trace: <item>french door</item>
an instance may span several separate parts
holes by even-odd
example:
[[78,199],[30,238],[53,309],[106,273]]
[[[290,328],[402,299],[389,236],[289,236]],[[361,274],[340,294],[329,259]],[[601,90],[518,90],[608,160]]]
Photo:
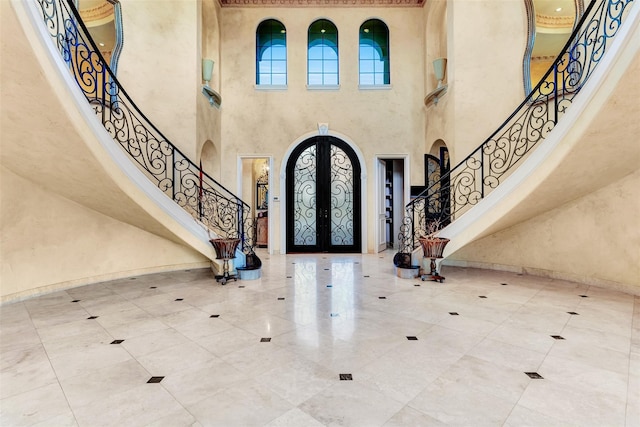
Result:
[[361,252],[360,175],[360,166],[355,152],[344,142],[337,138],[329,136],[315,136],[301,143],[292,153],[287,164],[287,252]]

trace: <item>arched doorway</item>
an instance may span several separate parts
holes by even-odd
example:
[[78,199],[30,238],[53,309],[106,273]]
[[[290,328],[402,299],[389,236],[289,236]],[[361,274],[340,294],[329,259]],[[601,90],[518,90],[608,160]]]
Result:
[[443,226],[450,224],[450,201],[450,182],[448,173],[450,169],[450,158],[447,146],[443,140],[439,139],[433,143],[429,154],[425,154],[425,185],[427,189],[432,189],[429,192],[429,200],[427,204],[426,220],[437,221]]
[[328,252],[345,253],[361,251],[361,204],[360,165],[357,155],[349,145],[336,137],[325,135],[318,135],[303,141],[292,152],[288,160],[286,168],[287,252]]

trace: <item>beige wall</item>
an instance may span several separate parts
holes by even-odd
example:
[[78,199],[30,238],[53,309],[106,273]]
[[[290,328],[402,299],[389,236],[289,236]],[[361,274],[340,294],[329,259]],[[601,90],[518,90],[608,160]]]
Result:
[[[374,195],[373,162],[375,154],[410,154],[412,161],[413,182],[422,182],[422,150],[424,138],[424,118],[422,100],[424,93],[423,65],[424,61],[423,17],[419,9],[409,8],[324,8],[275,8],[266,10],[259,8],[223,8],[222,13],[222,94],[224,99],[222,133],[222,178],[224,182],[234,181],[237,173],[237,156],[248,154],[274,156],[272,196],[279,196],[281,165],[288,148],[305,135],[317,131],[317,123],[328,123],[330,131],[343,135],[355,144],[366,160],[363,170],[370,171],[367,192]],[[317,18],[329,19],[337,26],[339,34],[340,68],[340,88],[336,90],[307,90],[306,83],[307,28]],[[259,22],[268,17],[280,20],[287,30],[288,70],[288,89],[279,91],[255,90],[255,32]],[[391,90],[358,90],[358,41],[359,27],[364,21],[374,17],[381,19],[388,25],[390,32]],[[270,215],[275,228],[272,235],[279,236],[279,214],[285,207],[275,203]],[[367,216],[369,222],[374,220],[375,202],[371,196]],[[279,239],[272,239],[278,252]]]
[[[437,88],[438,82],[435,77],[433,62],[436,58],[443,57],[448,59],[448,39],[449,25],[446,0],[434,0],[426,2],[425,13],[426,24],[425,28],[427,49],[426,53],[425,74],[426,79],[425,84],[426,90],[425,97]],[[425,138],[424,153],[430,152],[436,140],[442,140],[451,151],[455,151],[454,143],[454,127],[448,124],[454,122],[453,113],[453,104],[450,93],[446,93],[438,99],[437,104],[425,105]],[[444,84],[448,85],[449,64],[446,65]]]
[[524,2],[515,0],[447,0],[448,59],[448,76],[450,84],[448,98],[443,108],[447,109],[445,140],[450,149],[453,164],[459,162],[481,144],[511,114],[524,98],[522,71],[522,60],[526,43],[526,12]]
[[0,281],[0,299],[4,301],[46,291],[144,273],[191,267],[206,267],[209,261],[194,250],[114,219],[57,195],[1,167],[0,171],[2,202],[0,206],[0,228],[2,232],[0,251],[1,266]]
[[[363,154],[367,183],[368,205],[363,213],[369,226],[368,251],[374,251],[375,199],[374,156],[409,155],[411,170],[410,184],[423,184],[423,155],[437,138],[446,141],[455,162],[479,145],[522,101],[522,56],[526,39],[525,13],[523,1],[465,0],[432,0],[421,10],[413,8],[222,8],[213,0],[175,0],[158,2],[123,0],[125,46],[119,69],[121,82],[145,114],[187,155],[197,162],[204,141],[212,141],[206,159],[212,163],[209,170],[229,189],[237,189],[238,156],[273,156],[271,196],[280,196],[281,165],[293,144],[316,132],[318,123],[328,123],[331,134],[342,135]],[[36,61],[26,57],[3,65],[3,99],[11,99],[12,109],[3,108],[4,124],[15,123],[10,145],[3,141],[3,165],[11,165],[2,171],[2,296],[23,295],[37,290],[201,262],[205,259],[180,244],[164,227],[148,219],[138,206],[123,206],[93,197],[97,176],[113,174],[112,166],[100,163],[99,149],[71,148],[87,131],[73,130],[68,121],[79,120],[77,113],[61,108],[61,89],[48,90]],[[605,220],[596,215],[607,204],[621,207],[630,203],[639,179],[637,173],[610,186],[608,194],[594,193],[484,238],[454,254],[454,259],[491,265],[497,262],[614,284],[626,282],[639,271],[632,264],[638,236],[611,229],[615,224],[638,224],[620,211]],[[313,91],[306,88],[306,32],[309,24],[320,17],[332,20],[340,30],[340,89]],[[255,90],[255,29],[263,19],[272,17],[284,22],[288,36],[288,89],[277,91]],[[391,46],[391,89],[358,90],[358,28],[364,20],[377,17],[389,25]],[[594,270],[598,251],[562,257],[560,251],[569,251],[572,236],[585,245],[592,234],[630,240],[628,251],[608,258],[608,264],[623,270],[617,277]],[[446,55],[449,91],[437,106],[425,108],[422,98],[434,87],[431,60]],[[211,108],[201,93],[201,57],[216,60],[211,86],[223,96],[222,109]],[[280,215],[285,206],[273,202],[270,216],[272,249],[279,252]],[[555,235],[551,251],[529,248],[519,256],[516,249],[527,246],[542,233]],[[57,111],[35,129],[24,118],[26,113],[42,116],[48,111]],[[27,49],[16,41],[15,48],[3,44],[2,56],[16,57]],[[38,185],[24,179],[37,164],[43,174]],[[155,256],[151,259],[131,251],[134,242]],[[99,166],[84,175],[82,164],[98,159]],[[67,161],[57,148],[76,153]],[[41,102],[35,107],[24,100],[38,96]],[[582,217],[578,212],[596,206],[593,214]],[[71,258],[86,261],[69,270]],[[39,277],[32,277],[34,265],[42,266]],[[142,226],[126,219],[132,211]],[[104,197],[123,198],[115,190]],[[9,21],[3,4],[3,27]],[[23,191],[40,197],[17,197]],[[71,235],[79,235],[78,242],[65,240]],[[15,137],[28,128],[32,134]],[[18,232],[30,238],[21,242]],[[49,132],[53,122],[59,132]]]
[[[61,77],[34,31],[29,27],[23,4],[19,2],[0,2],[2,22],[2,40],[14,38],[13,43],[2,44],[2,58],[11,57],[13,61],[2,61],[0,132],[2,173],[1,208],[2,263],[0,296],[7,299],[55,288],[89,283],[105,279],[147,272],[179,268],[185,265],[206,265],[206,256],[214,257],[212,248],[149,198],[114,161],[97,136],[105,134],[91,113],[85,118],[65,80]],[[201,256],[185,245],[194,247],[205,256]]]
[[[207,98],[202,93],[201,69],[196,73],[198,82],[196,92],[198,92],[196,104],[197,108],[196,125],[196,149],[199,159],[203,159],[203,169],[216,180],[220,180],[220,169],[221,161],[220,156],[214,157],[209,156],[212,147],[205,148],[204,144],[208,141],[218,150],[221,145],[221,112],[219,108],[211,106]],[[209,84],[212,89],[220,94],[220,6],[217,0],[199,0],[200,12],[200,19],[198,19],[198,35],[200,40],[199,47],[201,53],[200,57],[214,60],[212,79]]]
[[615,183],[544,213],[522,223],[479,240],[466,246],[449,257],[453,261],[464,261],[472,265],[499,269],[520,268],[531,273],[566,279],[640,293],[640,199],[637,192],[640,187],[640,169]]
[[190,158],[194,161],[199,155],[196,149],[197,144],[196,121],[196,97],[203,97],[200,93],[201,74],[198,26],[200,8],[198,0],[166,0],[150,1],[122,0],[124,43],[118,67],[118,78],[127,92],[143,113],[167,138]]

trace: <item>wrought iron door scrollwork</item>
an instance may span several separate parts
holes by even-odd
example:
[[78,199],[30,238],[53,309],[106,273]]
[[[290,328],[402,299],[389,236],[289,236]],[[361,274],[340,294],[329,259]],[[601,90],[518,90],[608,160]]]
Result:
[[[429,221],[436,221],[442,228],[475,205],[499,185],[531,150],[551,132],[602,59],[608,45],[621,27],[633,0],[599,0],[590,3],[558,57],[538,84],[504,123],[472,153],[405,206],[405,214],[398,238],[400,246],[398,254],[409,254],[419,246],[418,238],[427,233]],[[396,255],[394,263],[398,266],[407,267],[410,257]]]
[[251,258],[254,265],[261,264],[254,253],[255,241],[253,222],[248,205],[204,172],[167,139],[144,115],[129,96],[113,74],[81,19],[73,1],[63,0],[36,0],[45,26],[62,58],[99,119],[112,138],[131,158],[143,173],[169,197],[221,238],[241,238],[241,250]]
[[330,156],[331,178],[330,177],[331,187],[330,215],[331,217],[331,245],[354,245],[354,206],[353,191],[354,185],[353,178],[353,166],[351,161],[345,152],[337,146],[332,145]]

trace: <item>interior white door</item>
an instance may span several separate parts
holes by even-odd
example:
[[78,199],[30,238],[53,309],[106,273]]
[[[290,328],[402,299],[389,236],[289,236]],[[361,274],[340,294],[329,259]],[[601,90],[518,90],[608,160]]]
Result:
[[378,184],[377,182],[378,195],[377,212],[378,216],[377,220],[378,226],[378,252],[384,251],[387,247],[386,216],[386,197],[387,193],[386,178],[386,162],[382,160],[378,159],[378,166],[377,164],[378,172]]

